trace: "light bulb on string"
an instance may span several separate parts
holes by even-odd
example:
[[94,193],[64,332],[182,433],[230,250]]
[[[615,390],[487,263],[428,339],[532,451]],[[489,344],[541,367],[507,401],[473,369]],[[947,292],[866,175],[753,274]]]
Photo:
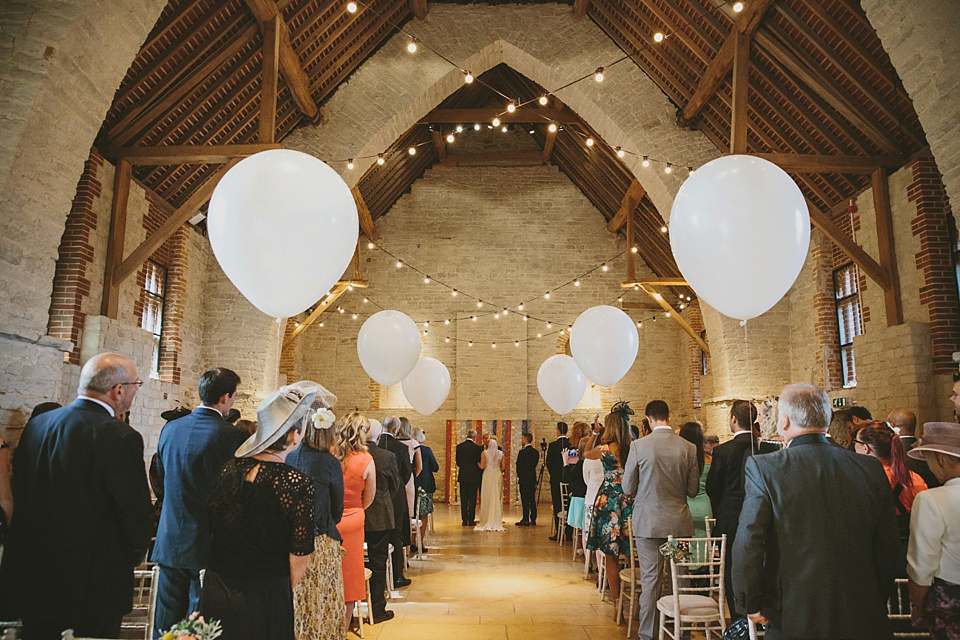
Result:
[[501,131],[504,133],[506,133],[508,130],[507,126],[503,125],[505,126],[502,126]]
[[525,315],[524,317],[524,321],[526,322],[529,321],[529,315]]
[[349,2],[346,7],[348,12],[352,14],[357,12],[358,8],[357,4],[354,2]]
[[521,311],[524,309],[524,304],[522,303],[518,305],[518,310]]
[[429,284],[430,282],[430,281],[429,277],[425,277],[423,282],[425,283],[423,284]]
[[417,44],[416,39],[412,40],[408,43],[407,48],[408,52],[413,53],[417,52]]
[[463,129],[463,126],[461,125],[457,125],[456,128],[456,132],[458,133],[462,133]]
[[515,341],[515,347],[519,347],[520,343],[519,341]]
[[506,108],[509,113],[513,113],[516,109],[516,105],[512,102],[508,104]]
[[385,161],[383,154],[381,153],[382,154],[378,154],[377,163],[379,165],[383,165]]
[[423,325],[425,329],[429,327],[429,321],[424,321]]
[[604,67],[600,67],[596,70],[595,75],[595,81],[599,83],[603,81],[604,79]]
[[542,334],[541,333],[537,333],[537,338],[541,338],[542,336]]
[[474,314],[472,317],[471,315],[471,320],[475,322],[477,321],[477,318]]
[[586,143],[586,144],[588,147],[592,147],[594,144],[594,140],[591,138],[587,138]]
[[694,171],[693,167],[687,167],[688,171],[688,176],[691,177],[694,175]]
[[504,308],[501,313],[505,316],[506,315],[509,313],[508,309]]
[[450,320],[448,319],[447,318],[444,322],[445,325],[449,325],[450,324]]
[[618,146],[615,150],[617,155],[619,158],[623,158],[625,156],[625,152],[622,148]]
[[672,163],[667,162],[665,167],[664,172],[668,174],[672,173]]
[[682,302],[679,306],[679,307],[682,311],[684,309],[686,305],[683,303]]
[[345,311],[342,307],[338,307],[338,312],[341,313],[341,314],[345,312]]
[[452,296],[455,297],[458,295],[458,291],[455,289],[453,289],[451,293]]
[[742,2],[735,2],[732,7],[733,11],[736,13],[740,13],[743,9],[744,6]]
[[363,303],[367,303],[369,302],[368,298],[363,298]]
[[668,229],[667,228],[666,226],[661,226],[660,230],[662,234],[663,233],[666,233]]
[[473,346],[473,342],[471,341],[469,341],[468,344],[469,347],[472,347]]
[[416,152],[417,152],[415,147],[412,146],[408,148],[408,154],[412,156],[416,154]]
[[352,319],[356,320],[358,317],[358,315],[354,313],[353,315],[352,313]]
[[574,281],[574,285],[578,287],[580,286],[580,282],[578,278],[577,280]]
[[500,314],[498,311],[494,316],[495,319],[499,319],[500,318]]
[[539,104],[543,106],[546,106],[548,102],[548,99],[546,95],[539,97]]
[[477,301],[477,306],[478,308],[482,308],[483,304],[484,303],[480,300]]
[[549,132],[554,133],[557,131],[557,127],[556,123],[551,122],[548,126],[548,128]]
[[634,286],[634,291],[638,291],[639,290],[639,286],[637,285]]
[[347,167],[349,170],[353,170],[355,167],[355,165],[353,159],[349,159],[351,160],[348,160]]
[[550,322],[548,322],[546,326],[548,330],[549,329],[552,328],[552,323]]
[[667,317],[667,318],[671,317],[671,313],[669,311],[665,313],[665,317]]
[[550,297],[550,293],[549,291],[545,293],[544,297],[545,299],[549,299]]
[[500,125],[501,121],[500,121],[499,117],[494,117],[492,121],[492,125],[495,127],[501,126]]
[[607,272],[609,268],[608,267],[605,262],[601,265],[601,269],[603,272]]
[[623,301],[623,300],[622,296],[618,298],[618,302],[622,303]]
[[658,43],[662,42],[663,41],[665,36],[662,32],[656,32],[653,37],[654,41]]
[[353,291],[354,289],[352,285],[348,285],[347,287],[348,291]]
[[640,328],[642,328],[642,321],[638,321],[637,323],[637,327]]
[[465,83],[469,84],[473,82],[474,78],[470,71],[465,71],[464,75],[464,79]]
[[367,248],[371,250],[375,248],[375,246],[373,242],[368,242]]
[[398,268],[401,268],[403,265],[402,261],[398,260],[396,264],[397,269]]
[[631,249],[632,254],[633,253],[637,253],[638,252],[638,248],[635,246],[634,245]]
[[449,337],[447,337],[446,339],[445,337],[445,342],[449,343],[450,341]]
[[322,323],[321,321],[318,325],[319,327],[323,327],[324,325],[323,321]]
[[491,348],[496,348],[496,342],[493,342],[491,346],[493,347]]
[[446,141],[449,143],[453,143],[455,140],[455,138],[453,134],[451,133],[446,136]]
[[643,156],[642,159],[642,167],[647,168],[651,165],[647,156]]
[[478,123],[473,125],[475,126],[473,127],[475,131],[479,131],[481,127]]

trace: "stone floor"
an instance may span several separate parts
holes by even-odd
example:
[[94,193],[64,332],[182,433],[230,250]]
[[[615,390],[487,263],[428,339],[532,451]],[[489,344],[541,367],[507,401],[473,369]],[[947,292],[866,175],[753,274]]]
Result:
[[504,514],[507,532],[476,532],[460,525],[459,507],[437,504],[435,515],[435,531],[429,543],[429,553],[424,561],[413,560],[407,575],[414,582],[399,592],[403,599],[388,600],[388,605],[397,615],[392,621],[365,627],[365,639],[381,640],[433,638],[464,640],[502,640],[535,639],[590,640],[626,637],[626,624],[618,628],[613,619],[614,604],[601,601],[594,582],[584,580],[582,557],[573,563],[569,541],[562,546],[549,540],[549,517],[540,517],[541,527],[514,527],[519,516],[514,509]]

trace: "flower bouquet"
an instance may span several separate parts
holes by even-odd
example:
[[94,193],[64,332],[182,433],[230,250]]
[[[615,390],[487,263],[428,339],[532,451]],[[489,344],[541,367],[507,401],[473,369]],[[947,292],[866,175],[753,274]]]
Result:
[[687,563],[693,561],[693,554],[690,549],[689,542],[673,539],[666,542],[659,548],[660,552],[666,559],[675,561],[681,563]]
[[222,633],[219,621],[213,620],[207,623],[204,619],[198,612],[194,612],[186,619],[176,624],[162,635],[162,640],[213,640],[219,637]]

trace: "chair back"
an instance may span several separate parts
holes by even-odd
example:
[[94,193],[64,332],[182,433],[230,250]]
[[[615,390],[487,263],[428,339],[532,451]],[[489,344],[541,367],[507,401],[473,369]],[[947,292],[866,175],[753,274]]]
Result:
[[569,483],[560,482],[560,486],[561,500],[562,507],[564,510],[568,509],[571,495],[569,486]]
[[725,534],[720,537],[700,538],[679,538],[669,537],[668,542],[676,541],[688,549],[686,557],[680,559],[676,557],[670,557],[670,567],[673,603],[673,611],[678,612],[682,610],[680,602],[682,596],[707,596],[717,603],[717,618],[720,623],[722,631],[725,626],[724,619],[725,591],[724,585],[727,536]]
[[712,537],[712,532],[716,525],[716,518],[705,518],[705,527],[706,537],[708,538]]
[[895,630],[893,638],[930,638],[929,632],[909,631],[911,616],[911,605],[909,597],[908,582],[907,578],[899,578],[895,579],[896,587],[896,593],[887,601],[888,618],[893,624]]

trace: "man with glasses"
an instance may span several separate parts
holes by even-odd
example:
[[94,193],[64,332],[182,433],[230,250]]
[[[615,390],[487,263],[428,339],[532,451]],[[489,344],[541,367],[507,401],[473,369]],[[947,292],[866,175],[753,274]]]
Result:
[[73,628],[77,636],[118,638],[122,616],[132,609],[134,567],[143,561],[152,530],[151,505],[144,464],[142,435],[116,418],[129,410],[142,382],[133,363],[123,356],[106,352],[90,359],[81,370],[78,397],[71,405],[36,416],[25,426],[17,448],[13,477],[15,512],[0,571],[0,619],[23,619],[23,637],[40,640],[57,639],[66,628]]

